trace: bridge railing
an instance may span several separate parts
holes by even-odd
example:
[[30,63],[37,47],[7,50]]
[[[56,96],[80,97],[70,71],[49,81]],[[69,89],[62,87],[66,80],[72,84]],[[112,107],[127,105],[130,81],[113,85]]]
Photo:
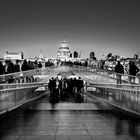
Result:
[[140,82],[140,76],[139,75],[135,76],[133,76],[126,73],[128,72],[125,72],[125,74],[116,73],[114,72],[114,68],[113,68],[109,66],[107,67],[106,65],[106,68],[104,70],[97,68],[98,69],[94,68],[91,67],[90,71],[92,71],[102,74],[107,75],[113,78],[117,78],[116,75],[120,75],[122,79],[122,83],[130,83],[139,84]]
[[100,100],[108,103],[121,109],[125,110],[134,114],[140,115],[140,86],[136,85],[121,85],[113,84],[115,85],[109,84],[88,84],[87,87],[87,91],[89,94],[90,95]]
[[[25,84],[24,86],[19,84],[18,83],[18,87],[17,84],[16,87],[12,87],[4,89],[1,89],[0,92],[0,114],[4,113],[18,107],[19,106],[20,106],[26,103],[36,99],[44,95],[48,90],[47,85],[46,85],[42,83],[43,84],[34,84],[33,86],[33,84],[29,86],[30,85]],[[44,86],[43,87],[45,86],[46,87],[44,91],[43,89],[43,92],[35,91],[34,90],[40,87]],[[16,85],[9,85],[11,86],[15,86]],[[7,86],[9,86],[8,84]]]
[[53,70],[54,66],[50,66],[52,67],[48,67],[40,69],[35,69],[26,71],[22,71],[8,74],[0,75],[0,83],[29,83],[36,82],[40,81],[36,78],[36,75],[41,75],[49,73]]
[[18,83],[4,84],[0,84],[0,90],[5,89],[13,88],[24,87],[37,86],[45,85],[47,83],[42,82],[38,83],[38,82],[34,83]]
[[127,74],[125,74],[115,73],[114,70],[110,69],[111,70],[105,69],[104,70],[97,68],[99,67],[86,67],[73,65],[75,66],[72,67],[73,71],[78,72],[84,71],[87,72],[85,71],[91,72],[95,74],[98,74],[109,77],[109,78],[116,79],[117,82],[117,76],[115,75],[120,75],[121,77],[122,83],[128,83],[132,84],[130,83],[136,84],[140,84],[140,76],[134,76]]
[[140,85],[136,84],[117,84],[103,83],[91,83],[88,85],[97,87],[101,88],[99,87],[110,88],[118,88],[127,89],[136,90],[140,90]]
[[[49,77],[53,72],[54,70],[54,66],[50,66],[52,67],[41,68],[43,69],[37,69],[26,71],[25,71],[14,73],[2,75],[0,75],[0,110],[0,114],[18,107],[25,103],[26,103],[40,97],[47,93],[48,89],[46,81],[43,80],[43,78],[37,80],[31,81],[33,82],[26,81],[26,78],[33,77],[34,79],[38,77],[45,76],[45,78],[48,73]],[[19,83],[14,81],[13,83],[7,83],[6,81],[10,79],[11,77],[15,80],[19,79],[21,80],[25,79],[24,83],[22,82]],[[40,91],[40,88],[38,91],[34,91],[40,87],[43,87],[43,91],[44,92]],[[22,72],[22,76],[21,74]]]

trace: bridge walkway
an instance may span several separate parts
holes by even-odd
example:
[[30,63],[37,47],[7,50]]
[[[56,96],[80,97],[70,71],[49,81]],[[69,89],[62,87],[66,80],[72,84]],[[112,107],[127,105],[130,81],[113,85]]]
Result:
[[0,140],[80,140],[121,140],[137,140],[140,136],[140,123],[127,117],[120,114],[109,105],[90,98],[85,95],[69,95],[68,97],[62,98],[52,103],[49,98],[49,94],[45,96],[28,104],[26,108],[19,112],[13,117],[9,120],[1,123],[0,128]]

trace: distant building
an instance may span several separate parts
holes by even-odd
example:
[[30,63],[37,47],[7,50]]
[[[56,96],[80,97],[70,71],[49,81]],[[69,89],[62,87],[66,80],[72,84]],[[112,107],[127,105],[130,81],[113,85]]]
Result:
[[14,60],[18,59],[19,60],[23,60],[24,59],[23,56],[23,52],[18,52],[20,53],[16,52],[18,53],[14,52],[8,52],[8,51],[4,53],[4,59],[7,60]]
[[57,58],[61,60],[62,61],[69,61],[70,59],[70,51],[66,41],[64,40],[60,45],[60,46],[57,52]]
[[74,58],[78,58],[78,52],[76,51],[74,51]]
[[90,58],[91,60],[95,58],[95,53],[92,51],[90,54]]
[[72,53],[70,53],[70,58],[72,58]]

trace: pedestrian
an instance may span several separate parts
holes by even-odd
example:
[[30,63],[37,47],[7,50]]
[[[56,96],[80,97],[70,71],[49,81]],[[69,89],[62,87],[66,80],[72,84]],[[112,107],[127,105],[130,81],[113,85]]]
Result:
[[[20,69],[19,60],[16,60],[16,64],[14,64],[14,71],[16,72],[20,72]],[[15,82],[21,83],[20,82],[20,78],[18,74],[15,76]]]
[[130,83],[133,83],[134,85],[135,81],[135,77],[139,71],[138,67],[135,65],[134,61],[130,61],[129,64],[129,76],[130,74],[129,79]]
[[38,64],[38,68],[41,69],[42,67],[42,65],[40,61]]
[[55,93],[56,83],[54,77],[53,77],[49,80],[48,87],[50,91],[50,99],[53,100],[55,99]]
[[12,73],[12,69],[10,64],[10,60],[5,60],[5,67],[4,65],[5,69],[5,74],[7,74]]
[[15,63],[14,68],[15,72],[20,72],[20,69],[19,60],[16,60],[16,65]]
[[1,61],[0,62],[0,75],[2,75],[6,72],[5,71],[4,67]]
[[77,81],[77,92],[79,95],[82,91],[83,87],[83,81],[80,76],[79,79]]
[[116,66],[115,67],[115,71],[117,80],[117,84],[121,84],[122,83],[122,79],[121,78],[123,73],[124,75],[124,70],[123,65],[119,62],[121,61],[118,61]]
[[55,97],[57,100],[60,92],[59,87],[59,81],[58,77],[56,77],[55,82],[56,82],[55,93]]

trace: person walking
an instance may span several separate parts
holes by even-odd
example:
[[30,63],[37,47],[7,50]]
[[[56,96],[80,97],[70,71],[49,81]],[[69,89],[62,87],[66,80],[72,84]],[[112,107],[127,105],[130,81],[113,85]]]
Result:
[[118,61],[116,66],[115,67],[115,71],[117,80],[117,84],[121,84],[122,83],[122,79],[121,78],[123,73],[124,75],[124,70],[123,65],[119,62],[121,61]]
[[138,67],[135,65],[134,61],[130,61],[129,64],[129,76],[130,74],[129,79],[130,83],[134,84],[135,82],[135,77],[139,71]]
[[[14,64],[14,68],[15,72],[20,72],[20,69],[19,60],[16,60],[16,64]],[[15,82],[18,83],[16,82],[20,83],[20,76],[17,74],[15,77]]]
[[55,98],[55,92],[56,86],[56,82],[53,76],[49,81],[48,86],[48,87],[50,91],[50,99],[52,102]]

